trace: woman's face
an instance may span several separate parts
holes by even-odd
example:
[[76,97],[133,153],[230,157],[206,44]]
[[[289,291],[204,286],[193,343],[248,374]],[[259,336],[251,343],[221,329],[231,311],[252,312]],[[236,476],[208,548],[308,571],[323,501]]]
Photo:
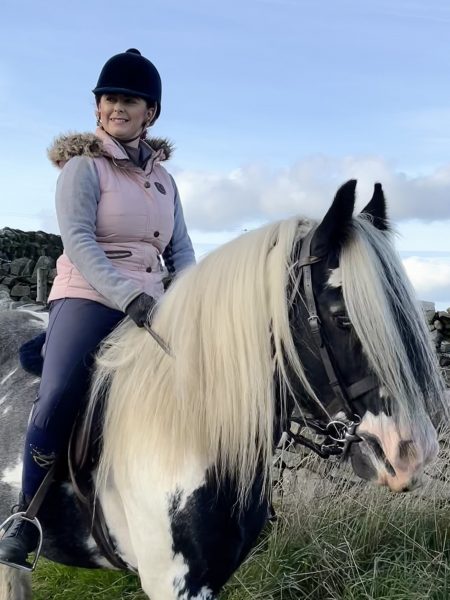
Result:
[[156,111],[155,107],[148,108],[145,99],[117,94],[102,94],[97,110],[103,128],[107,133],[120,140],[130,140],[142,133],[143,125],[150,123]]

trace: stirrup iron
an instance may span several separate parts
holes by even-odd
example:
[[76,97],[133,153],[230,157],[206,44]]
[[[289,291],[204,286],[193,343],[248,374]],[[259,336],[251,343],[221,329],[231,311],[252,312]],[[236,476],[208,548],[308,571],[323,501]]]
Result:
[[27,516],[26,510],[12,514],[4,522],[0,524],[0,530],[4,530],[1,539],[7,532],[7,528],[5,528],[9,523],[17,519],[28,522],[37,528],[39,535],[39,540],[37,548],[34,552],[35,553],[35,557],[32,563],[24,565],[12,562],[4,561],[0,561],[1,564],[28,572],[33,572],[35,569],[42,550],[43,540],[43,529],[37,517],[35,516],[31,518]]
[[52,483],[56,465],[53,463],[44,478],[36,493],[27,506],[24,506],[25,510],[14,513],[3,522],[0,526],[0,530],[4,530],[2,536],[1,540],[7,532],[6,526],[14,520],[25,521],[37,528],[39,535],[39,540],[37,549],[31,552],[35,552],[35,559],[30,565],[25,558],[24,564],[20,564],[13,562],[2,560],[2,564],[29,572],[33,572],[41,553],[43,542],[43,530],[41,524],[36,515],[45,498],[49,488]]

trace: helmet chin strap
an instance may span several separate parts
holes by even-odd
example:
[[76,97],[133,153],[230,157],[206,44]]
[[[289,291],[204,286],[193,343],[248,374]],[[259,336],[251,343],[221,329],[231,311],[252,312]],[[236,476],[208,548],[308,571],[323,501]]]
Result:
[[125,139],[118,138],[110,134],[109,135],[114,139],[123,144],[127,144],[141,137],[142,134],[144,130],[144,128],[138,135],[132,138],[124,140]]

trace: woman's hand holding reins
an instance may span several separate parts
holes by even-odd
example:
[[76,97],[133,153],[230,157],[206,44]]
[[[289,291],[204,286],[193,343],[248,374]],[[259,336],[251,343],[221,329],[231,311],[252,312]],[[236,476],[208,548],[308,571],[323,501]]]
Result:
[[125,313],[135,322],[138,327],[144,327],[145,323],[151,323],[151,314],[156,304],[155,298],[145,293],[142,293],[129,304],[125,310]]

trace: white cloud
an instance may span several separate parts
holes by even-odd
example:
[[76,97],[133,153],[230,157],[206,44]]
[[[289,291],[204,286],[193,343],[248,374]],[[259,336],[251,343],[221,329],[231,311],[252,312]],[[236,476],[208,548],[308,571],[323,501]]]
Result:
[[298,214],[320,219],[327,210],[338,187],[347,179],[358,178],[358,209],[362,208],[370,199],[374,182],[381,181],[388,201],[389,216],[396,221],[416,218],[426,221],[450,219],[450,163],[438,168],[428,175],[413,177],[397,171],[392,163],[378,157],[354,157],[336,158],[324,156],[316,156],[298,162],[288,168],[275,170],[262,165],[247,165],[225,174],[196,171],[179,171],[176,177],[189,225],[200,230],[212,230],[235,229],[248,223],[275,219]]
[[403,260],[405,268],[415,288],[419,298],[448,304],[445,306],[450,306],[450,257],[425,258],[416,256],[412,256]]

